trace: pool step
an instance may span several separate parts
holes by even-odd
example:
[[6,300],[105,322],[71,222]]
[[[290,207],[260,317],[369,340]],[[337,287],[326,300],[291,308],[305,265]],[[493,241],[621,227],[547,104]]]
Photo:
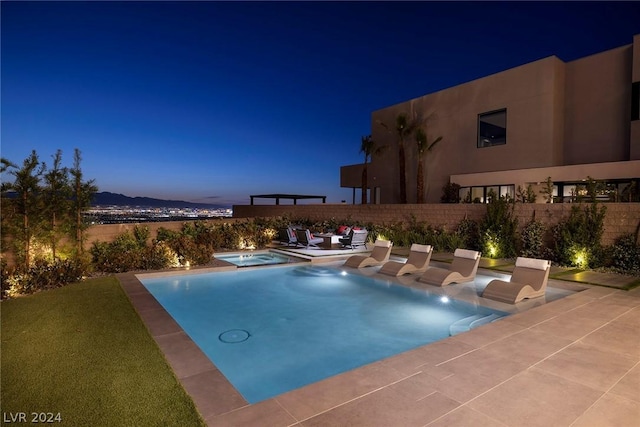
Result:
[[495,314],[479,314],[470,316],[457,321],[453,323],[450,327],[450,336],[453,336],[463,332],[465,332],[485,324],[489,323],[502,317],[502,316]]

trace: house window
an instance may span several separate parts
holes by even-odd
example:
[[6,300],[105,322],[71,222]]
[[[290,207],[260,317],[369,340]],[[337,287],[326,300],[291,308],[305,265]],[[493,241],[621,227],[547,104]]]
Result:
[[501,198],[514,199],[515,195],[515,185],[502,185],[501,187],[500,185],[500,190],[499,195]]
[[506,109],[489,112],[478,115],[478,136],[477,147],[480,148],[506,144]]
[[487,203],[491,202],[490,197],[492,191],[497,196],[501,198],[505,198],[509,200],[513,200],[515,196],[515,185],[497,185],[495,186],[462,187],[461,187],[459,191],[460,200],[465,203]]
[[632,85],[632,89],[631,112],[631,121],[640,120],[640,82],[633,82]]

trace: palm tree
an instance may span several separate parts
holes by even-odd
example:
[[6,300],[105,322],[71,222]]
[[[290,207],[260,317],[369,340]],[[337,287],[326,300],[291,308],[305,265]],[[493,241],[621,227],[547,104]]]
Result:
[[361,137],[361,142],[360,153],[364,154],[364,158],[362,174],[362,204],[368,204],[367,197],[368,181],[367,170],[368,160],[372,158],[373,155],[378,155],[384,150],[385,146],[377,146],[371,135]]
[[[406,113],[401,113],[396,117],[395,130],[398,140],[399,181],[400,189],[400,203],[407,204],[406,181],[406,168],[405,149],[404,144],[405,138],[411,134],[417,126],[417,120],[410,121]],[[385,124],[381,122],[379,123],[388,130],[390,128]]]
[[432,150],[438,142],[439,142],[444,138],[441,136],[437,137],[433,142],[429,143],[427,137],[426,131],[422,128],[418,128],[415,132],[415,138],[417,146],[418,156],[417,181],[417,203],[419,204],[424,203],[424,195],[425,191],[424,186],[424,172],[423,161],[424,155]]

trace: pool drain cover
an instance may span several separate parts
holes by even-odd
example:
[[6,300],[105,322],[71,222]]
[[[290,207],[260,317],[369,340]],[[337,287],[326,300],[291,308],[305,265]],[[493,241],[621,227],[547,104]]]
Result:
[[238,343],[246,341],[250,336],[249,332],[245,330],[239,329],[232,329],[219,334],[219,340],[225,343]]

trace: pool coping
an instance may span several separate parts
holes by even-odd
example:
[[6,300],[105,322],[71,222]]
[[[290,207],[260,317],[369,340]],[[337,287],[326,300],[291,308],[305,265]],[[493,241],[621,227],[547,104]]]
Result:
[[[628,309],[618,317],[633,312],[636,317],[640,310],[640,298],[628,299],[628,295],[640,297],[639,291],[623,291],[586,285],[584,291],[535,307],[465,333],[388,358],[283,394],[256,404],[249,404],[147,290],[134,273],[124,273],[117,276],[124,290],[178,378],[208,425],[251,426],[258,422],[263,425],[324,425],[340,420],[349,419],[359,412],[358,407],[376,402],[373,412],[380,407],[379,399],[393,401],[406,390],[421,389],[426,395],[420,399],[421,404],[405,408],[401,406],[385,415],[399,423],[411,413],[420,420],[416,425],[428,425],[446,421],[446,425],[466,425],[466,420],[458,423],[451,421],[471,414],[507,424],[489,409],[482,409],[478,404],[502,385],[518,379],[528,373],[540,374],[536,368],[554,355],[580,343],[586,337],[615,320],[609,319],[587,334],[568,340],[556,331],[548,331],[546,327],[554,319],[587,306],[597,309],[601,301],[621,305],[628,304]],[[493,347],[527,335],[559,342],[560,348],[534,359],[528,364],[510,368],[514,372],[495,374],[501,380],[487,389],[481,387],[475,396],[458,388],[447,378],[456,362],[481,353],[495,364],[497,360],[508,365],[507,361],[488,351]],[[229,266],[189,270],[193,273],[229,270]],[[624,356],[635,358],[636,372],[640,372],[640,350],[637,355],[634,350]],[[584,408],[584,412],[577,415],[576,420],[604,398],[605,392]],[[429,414],[421,412],[427,403],[430,408]],[[159,276],[168,272],[159,272],[147,274]],[[185,271],[174,271],[169,274],[185,274]],[[360,413],[360,425],[366,425]],[[625,375],[639,375],[629,371]],[[493,274],[488,270],[482,273]]]

